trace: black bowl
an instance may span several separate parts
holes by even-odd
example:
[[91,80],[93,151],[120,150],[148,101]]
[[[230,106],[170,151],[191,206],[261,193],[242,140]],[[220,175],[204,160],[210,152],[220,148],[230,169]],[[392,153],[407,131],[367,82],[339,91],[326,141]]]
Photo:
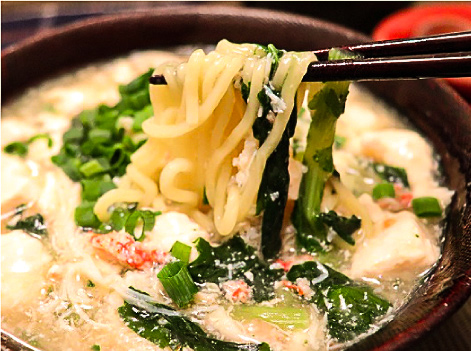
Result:
[[[48,77],[89,62],[118,56],[137,49],[163,48],[183,44],[214,44],[223,38],[236,42],[256,42],[262,44],[272,43],[281,48],[292,50],[307,50],[370,41],[368,37],[332,24],[304,17],[266,11],[230,8],[193,6],[187,7],[166,8],[146,13],[121,15],[95,18],[36,36],[2,52],[2,102],[6,101],[22,90]],[[424,282],[413,294],[409,302],[398,311],[396,317],[377,332],[352,346],[350,350],[395,350],[406,347],[430,330],[460,307],[471,293],[471,174],[471,109],[455,92],[439,81],[376,82],[363,85],[376,95],[399,109],[412,123],[428,137],[441,157],[446,184],[456,192],[447,217],[441,259]],[[17,349],[21,348],[13,338],[5,333],[1,337],[5,345]]]

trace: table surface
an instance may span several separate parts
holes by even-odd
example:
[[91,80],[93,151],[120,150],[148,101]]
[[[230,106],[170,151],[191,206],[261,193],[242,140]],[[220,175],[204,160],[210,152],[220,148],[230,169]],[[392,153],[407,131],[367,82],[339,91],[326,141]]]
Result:
[[[152,2],[101,2],[55,2],[51,1],[37,2],[11,2],[2,1],[1,8],[2,17],[1,38],[1,44],[3,49],[16,42],[44,30],[89,17],[99,15],[119,12],[131,9],[145,10],[152,7],[174,5],[181,2],[170,2],[166,1]],[[417,342],[411,349],[415,351],[466,351],[471,350],[471,298],[464,305],[460,310]],[[233,6],[247,6],[244,2],[236,1],[223,4]],[[378,18],[378,22],[382,19]]]

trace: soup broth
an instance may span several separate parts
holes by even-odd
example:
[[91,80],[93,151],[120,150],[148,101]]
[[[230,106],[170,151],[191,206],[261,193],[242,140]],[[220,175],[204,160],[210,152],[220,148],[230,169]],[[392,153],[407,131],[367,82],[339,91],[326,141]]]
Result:
[[[441,225],[444,210],[451,200],[452,192],[439,184],[438,162],[431,145],[393,110],[355,85],[351,85],[344,113],[338,120],[332,154],[335,172],[326,179],[320,211],[326,236],[316,251],[300,245],[299,228],[290,220],[291,212],[299,210],[299,198],[305,195],[302,179],[309,171],[304,158],[309,149],[307,142],[311,120],[309,89],[298,90],[297,126],[289,142],[289,185],[281,230],[281,250],[272,257],[267,257],[261,232],[268,209],[257,211],[258,201],[251,201],[246,215],[240,216],[230,230],[217,222],[217,192],[211,193],[208,183],[193,205],[174,199],[165,187],[164,167],[177,159],[162,152],[165,142],[146,132],[152,113],[119,112],[115,128],[122,131],[119,158],[129,144],[135,154],[155,142],[154,158],[147,163],[163,163],[156,195],[143,206],[136,200],[122,200],[127,206],[106,207],[104,218],[95,207],[96,217],[86,217],[91,207],[110,191],[124,189],[129,192],[141,189],[128,164],[138,167],[140,161],[133,155],[110,177],[99,175],[100,184],[92,183],[96,178],[83,176],[104,165],[99,162],[80,167],[82,178],[75,181],[58,155],[64,155],[64,145],[84,136],[72,136],[76,124],[86,129],[83,111],[96,109],[98,105],[114,106],[123,100],[123,86],[147,71],[169,61],[184,62],[187,58],[173,53],[153,51],[136,53],[109,62],[92,65],[31,88],[15,101],[2,107],[2,178],[1,295],[3,328],[36,347],[46,350],[154,350],[177,345],[194,348],[199,346],[185,338],[204,340],[215,347],[221,341],[252,345],[250,350],[263,350],[267,343],[272,350],[324,350],[342,348],[354,339],[350,336],[360,330],[354,314],[341,314],[352,306],[344,299],[360,292],[376,311],[362,310],[363,315],[371,313],[374,323],[361,330],[357,338],[371,332],[394,315],[394,311],[405,302],[420,280],[439,258]],[[261,142],[251,135],[240,142],[231,153],[232,182],[240,187],[252,179],[248,171]],[[171,293],[161,270],[175,264],[186,273],[196,289],[185,303]],[[133,325],[136,310],[160,316],[156,328],[169,326],[178,318],[180,333],[165,328],[169,336],[151,335],[142,331],[147,325]],[[176,190],[187,191],[193,187],[193,179],[186,179],[184,172],[175,177]],[[233,90],[239,105],[250,103],[250,98],[243,100],[245,82],[243,76]],[[99,146],[101,138],[112,138],[102,126],[88,131]],[[278,96],[268,94],[277,119],[283,113]],[[194,149],[183,151],[192,155],[203,142],[191,135],[190,142]],[[204,249],[216,258],[216,263],[201,262]],[[112,220],[115,213],[125,219],[118,230]],[[174,249],[176,241],[188,250],[188,257]],[[335,299],[330,294],[339,283],[343,289]],[[133,213],[137,213],[130,234],[128,226]],[[330,278],[337,279],[337,285],[323,286]],[[222,273],[215,278],[209,273],[222,267]],[[338,330],[338,323],[352,326],[347,330]],[[151,88],[151,98],[155,112],[158,107]],[[208,136],[212,139],[218,124],[217,120]],[[309,267],[318,274],[303,276]],[[227,128],[235,128],[236,123],[229,120]],[[224,254],[231,258],[221,266]],[[279,193],[271,192],[273,204]],[[199,165],[204,173],[209,163]]]

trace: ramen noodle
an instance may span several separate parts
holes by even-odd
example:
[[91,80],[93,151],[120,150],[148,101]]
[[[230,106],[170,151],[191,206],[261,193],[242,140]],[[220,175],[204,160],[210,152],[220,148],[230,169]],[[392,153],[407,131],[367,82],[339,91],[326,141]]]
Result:
[[[211,51],[138,52],[109,62],[89,66],[34,87],[2,108],[2,184],[1,289],[3,329],[43,350],[156,350],[160,349],[231,350],[325,350],[342,348],[386,323],[440,256],[441,222],[453,192],[439,184],[438,161],[429,143],[392,110],[361,89],[347,82],[305,83],[301,80],[314,55],[308,52],[289,52],[253,44],[234,44],[223,40]],[[167,84],[148,86],[151,74],[163,75]],[[349,54],[332,50],[330,59],[343,58]]]

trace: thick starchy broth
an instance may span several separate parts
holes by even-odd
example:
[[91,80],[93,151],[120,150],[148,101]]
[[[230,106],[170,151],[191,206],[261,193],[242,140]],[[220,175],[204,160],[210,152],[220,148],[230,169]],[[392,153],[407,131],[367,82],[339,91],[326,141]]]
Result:
[[[296,249],[296,229],[288,218],[299,197],[301,179],[308,171],[302,156],[310,151],[306,141],[311,117],[306,102],[298,110],[297,127],[291,139],[289,169],[290,179],[280,253],[266,263],[255,262],[257,268],[239,273],[229,260],[228,276],[198,281],[208,270],[208,266],[194,264],[188,268],[197,284],[190,303],[178,308],[158,274],[165,265],[176,262],[169,253],[176,241],[192,246],[189,262],[196,262],[198,251],[194,241],[201,237],[213,246],[222,245],[237,232],[243,240],[261,250],[261,216],[255,213],[255,201],[251,201],[247,210],[231,227],[217,217],[217,192],[211,194],[209,183],[204,183],[205,201],[199,198],[194,206],[167,196],[164,177],[160,176],[159,192],[142,209],[162,212],[152,214],[154,221],[141,242],[134,230],[129,234],[123,229],[104,232],[76,226],[76,208],[83,204],[81,183],[70,179],[51,157],[60,154],[64,135],[77,115],[100,104],[113,106],[120,101],[119,87],[154,67],[171,60],[181,62],[182,57],[162,52],[141,52],[109,62],[90,66],[30,89],[16,101],[2,107],[2,149],[12,143],[27,140],[39,134],[47,134],[53,142],[49,147],[47,137],[39,137],[29,142],[25,156],[2,152],[2,198],[1,278],[2,328],[38,347],[47,350],[159,350],[159,338],[142,337],[126,324],[126,311],[122,309],[124,300],[151,313],[160,313],[155,303],[174,307],[214,339],[254,345],[265,342],[274,350],[321,350],[337,348],[352,338],[334,328],[331,305],[338,301],[331,297],[323,307],[316,303],[316,285],[334,274],[327,266],[343,273],[356,282],[339,278],[347,288],[339,294],[340,306],[348,291],[362,292],[376,304],[375,323],[361,333],[374,330],[380,323],[394,315],[394,309],[403,304],[421,276],[438,260],[442,213],[425,214],[411,205],[412,199],[435,198],[443,210],[449,204],[452,192],[438,184],[437,162],[430,144],[391,110],[356,86],[351,86],[345,112],[337,122],[333,161],[339,176],[328,176],[320,209],[323,214],[331,210],[347,219],[361,219],[361,224],[343,240],[338,230],[330,225],[321,250]],[[231,164],[236,170],[226,188],[241,186],[251,177],[244,173],[250,165],[259,141],[251,136],[242,140],[231,154]],[[116,121],[136,144],[148,136],[139,128],[133,128],[133,119],[124,114]],[[43,216],[47,234],[22,228],[12,229],[17,223],[36,214]],[[107,181],[117,183],[119,191],[140,189],[132,175],[133,169],[128,167],[126,173]],[[299,276],[292,268],[313,260],[322,264],[312,269],[321,271],[319,276]],[[259,271],[279,276],[261,281],[274,287],[260,293],[254,285]],[[271,105],[279,117],[284,111],[276,97],[271,97]],[[244,103],[240,95],[242,79],[233,90],[240,104]],[[157,156],[164,144],[156,138],[147,142],[161,146],[153,151]],[[182,178],[177,185],[187,189],[192,182]],[[408,185],[396,174],[405,169]],[[96,214],[104,223],[112,213]],[[228,250],[238,250],[242,244],[236,240]],[[171,163],[168,151],[160,162]],[[394,172],[384,178],[384,167]],[[258,118],[271,118],[260,111]],[[130,164],[139,167],[135,156]],[[251,263],[255,256],[241,259]],[[200,277],[193,274],[201,266]],[[268,293],[269,299],[258,295]],[[355,245],[347,244],[353,238]]]

